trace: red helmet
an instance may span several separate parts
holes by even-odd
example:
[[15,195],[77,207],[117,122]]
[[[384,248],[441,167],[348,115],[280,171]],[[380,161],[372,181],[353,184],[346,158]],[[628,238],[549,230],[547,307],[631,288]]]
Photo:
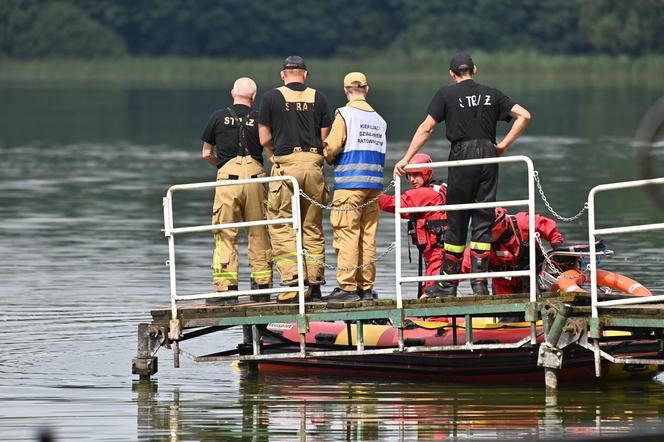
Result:
[[493,238],[498,238],[507,230],[508,226],[507,209],[500,207],[496,207],[495,212],[495,219],[491,230]]
[[[421,164],[432,163],[431,157],[427,154],[422,153],[418,153],[413,156],[409,162],[409,164]],[[415,169],[407,169],[406,172],[408,173],[413,172],[418,173],[422,173],[423,178],[426,184],[432,179],[433,169],[429,168],[423,168]]]

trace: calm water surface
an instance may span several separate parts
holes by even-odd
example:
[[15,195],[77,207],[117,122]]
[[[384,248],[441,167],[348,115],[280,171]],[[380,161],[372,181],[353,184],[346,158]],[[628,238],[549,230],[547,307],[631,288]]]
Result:
[[[547,405],[540,385],[509,387],[365,379],[272,377],[250,374],[228,363],[196,364],[183,358],[181,369],[173,369],[169,352],[160,350],[159,372],[150,383],[138,383],[130,373],[131,358],[136,354],[136,324],[149,321],[149,309],[168,304],[167,247],[163,236],[161,199],[171,184],[213,180],[215,172],[199,158],[201,131],[210,112],[227,104],[225,92],[219,89],[170,89],[0,85],[0,286],[5,304],[0,316],[4,338],[0,358],[0,437],[6,440],[33,440],[41,428],[48,428],[61,440],[400,440],[564,438],[664,431],[664,387],[659,380],[626,384],[588,384],[562,387],[557,405]],[[600,183],[641,178],[632,141],[642,114],[657,100],[662,86],[565,84],[540,87],[532,82],[505,82],[503,89],[533,112],[534,121],[526,136],[510,152],[532,156],[552,206],[567,217],[580,209],[590,188]],[[438,84],[429,82],[403,84],[377,80],[369,98],[390,124],[389,163],[398,161]],[[617,255],[603,266],[630,275],[656,291],[664,289],[661,277],[664,239],[660,233],[606,238]],[[196,235],[178,240],[179,288],[183,293],[208,291],[212,241],[208,235]],[[625,191],[600,199],[601,226],[662,221],[663,214],[643,191]],[[209,222],[210,191],[176,197],[176,224],[201,224]],[[516,165],[501,168],[500,199],[524,198],[525,174]],[[231,346],[241,339],[239,331],[209,337],[185,347],[192,352],[205,351],[210,345]],[[379,269],[377,289],[385,296],[391,295],[394,261],[390,254]],[[584,218],[575,223],[559,225],[569,241],[585,242],[587,224]],[[379,254],[394,240],[391,219],[385,216],[379,230]],[[446,159],[448,148],[440,130],[426,151],[439,160]],[[321,85],[334,107],[344,104],[337,85]],[[336,262],[328,235],[328,262]],[[416,274],[415,265],[406,266],[407,273]],[[661,176],[661,156],[655,158]]]

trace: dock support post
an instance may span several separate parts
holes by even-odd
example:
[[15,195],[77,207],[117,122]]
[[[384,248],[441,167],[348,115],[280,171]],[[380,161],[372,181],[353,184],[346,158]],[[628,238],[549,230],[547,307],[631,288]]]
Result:
[[306,358],[306,334],[309,330],[308,319],[305,314],[299,314],[298,317],[298,331],[300,339],[300,354],[302,358]]
[[393,327],[397,327],[398,351],[402,353],[405,347],[404,338],[405,317],[403,308],[397,308],[394,314],[390,318]]
[[[238,345],[239,353],[241,355],[247,355],[252,354],[253,350],[253,346],[252,325],[242,325],[243,339],[242,344]],[[240,365],[250,371],[250,372],[258,370],[258,365],[256,361],[240,361]]]
[[540,312],[542,320],[542,327],[544,335],[547,336],[550,330],[553,317],[553,315],[550,310],[550,305],[544,303]]
[[590,336],[592,340],[595,368],[595,375],[597,378],[601,377],[601,359],[599,343],[599,339],[601,335],[600,323],[598,318],[591,318],[590,327]]
[[545,386],[546,396],[555,395],[556,391],[557,393],[558,386],[556,369],[547,367],[544,368],[545,382]]
[[158,367],[157,357],[153,355],[153,347],[157,347],[156,339],[151,336],[150,324],[143,323],[138,325],[137,357],[132,359],[132,374],[138,374],[140,380],[149,380],[152,375],[156,374]]
[[169,338],[172,342],[173,360],[174,368],[179,368],[180,363],[179,362],[180,351],[179,348],[179,341],[182,335],[182,329],[180,320],[176,318],[172,318],[169,322]]
[[562,352],[557,346],[564,329],[567,319],[571,313],[571,308],[563,304],[558,309],[545,337],[545,342],[540,345],[538,356],[538,365],[544,367],[545,383],[545,387],[547,396],[556,394],[558,385],[557,380],[557,370],[562,367]]
[[597,378],[601,377],[601,360],[599,343],[599,339],[593,339],[594,360],[595,366],[595,375]]
[[260,334],[257,326],[255,325],[251,325],[251,336],[253,348],[253,354],[256,355],[260,355]]
[[360,351],[364,350],[364,335],[363,331],[364,327],[364,324],[362,320],[358,320],[356,325],[357,329],[357,350]]
[[179,341],[173,341],[172,346],[173,358],[174,368],[180,368],[180,356]]
[[252,334],[251,326],[249,325],[242,325],[243,337],[243,343],[244,345],[248,345],[252,343]]
[[524,317],[527,322],[530,322],[531,338],[530,344],[534,346],[537,340],[537,329],[536,324],[538,317],[538,307],[536,302],[531,302],[526,305]]
[[466,345],[472,345],[473,341],[473,332],[472,317],[469,315],[465,315],[465,321],[466,341]]

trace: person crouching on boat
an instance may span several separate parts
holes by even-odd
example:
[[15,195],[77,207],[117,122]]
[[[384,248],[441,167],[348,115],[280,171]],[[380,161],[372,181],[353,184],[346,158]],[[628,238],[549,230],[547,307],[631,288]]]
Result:
[[[444,252],[444,234],[447,222],[447,215],[445,211],[433,211],[420,213],[402,214],[403,218],[409,219],[408,231],[411,236],[412,242],[418,249],[425,262],[425,276],[439,275],[442,264]],[[400,202],[401,207],[421,207],[446,205],[447,184],[434,180],[432,168],[407,169],[407,178],[412,188],[401,195]],[[394,213],[395,209],[395,195],[382,194],[379,200],[380,209],[387,212]],[[417,153],[411,159],[408,164],[424,164],[433,162],[429,154]],[[435,282],[427,281],[423,285],[424,290]]]
[[[265,176],[263,165],[263,149],[260,143],[257,125],[258,116],[252,108],[256,94],[256,84],[252,79],[245,77],[236,80],[231,91],[233,104],[226,108],[215,111],[211,116],[201,137],[203,142],[202,158],[217,168],[217,181],[255,178]],[[264,188],[262,184],[248,184],[250,185],[216,187],[213,211],[212,224],[218,224],[245,221],[256,221],[265,219]],[[214,231],[215,245],[213,257],[213,287],[215,292],[238,291],[238,276],[237,227]],[[266,226],[261,225],[246,228],[248,239],[248,257],[251,268],[251,288],[268,288],[272,286],[272,269],[271,248]],[[238,296],[207,300],[213,304],[237,304]],[[269,295],[251,295],[252,301],[269,301]]]
[[[489,271],[512,271],[529,269],[529,212],[520,212],[510,216],[505,208],[499,207],[495,210],[496,217],[491,229],[492,243],[489,260]],[[555,221],[547,217],[535,214],[535,231],[555,249],[561,247],[565,239],[558,229]],[[529,289],[529,277],[513,277],[509,278],[492,278],[492,290],[494,295],[521,293],[526,293]],[[462,273],[471,273],[471,250],[466,248],[463,259],[462,268]],[[536,241],[536,262],[541,264],[543,257],[539,245]]]
[[323,297],[323,301],[340,301],[373,300],[373,289],[375,281],[376,236],[379,214],[377,199],[383,189],[383,172],[387,142],[386,138],[387,122],[365,101],[369,88],[366,76],[359,72],[350,72],[345,77],[343,83],[347,104],[337,110],[329,135],[325,140],[325,158],[328,164],[334,165],[334,192],[330,219],[333,230],[333,245],[337,254],[337,278],[338,286],[329,296]]

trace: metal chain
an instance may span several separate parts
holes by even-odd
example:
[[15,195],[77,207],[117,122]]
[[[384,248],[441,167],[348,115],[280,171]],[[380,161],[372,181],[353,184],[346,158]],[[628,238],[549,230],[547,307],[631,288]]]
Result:
[[539,244],[540,250],[542,252],[543,256],[549,267],[556,276],[560,276],[562,274],[558,268],[554,264],[545,249],[541,239],[540,236],[539,232],[535,232],[535,238],[538,244]]
[[[322,209],[327,210],[342,212],[349,212],[359,210],[369,206],[374,203],[380,198],[380,194],[368,201],[360,205],[353,207],[333,207],[332,204],[326,206],[317,201],[313,198],[308,195],[300,188],[300,195],[307,200],[312,204]],[[390,190],[395,185],[395,181],[391,181],[384,189],[384,191]]]
[[583,207],[578,213],[571,217],[565,217],[559,214],[553,209],[543,191],[540,181],[538,171],[534,171],[534,178],[538,188],[541,198],[545,204],[550,213],[560,220],[564,221],[569,222],[573,221],[579,218],[588,208],[588,203],[586,202]]
[[303,249],[303,255],[307,256],[309,260],[310,259],[325,267],[326,269],[331,270],[352,271],[359,270],[374,264],[378,261],[382,259],[396,248],[396,244],[394,241],[382,254],[375,259],[369,262],[360,265],[348,267],[339,267],[333,266],[320,259],[309,254],[309,252],[305,249]]
[[[535,232],[535,238],[539,246],[545,260],[549,267],[556,276],[557,277],[561,276],[565,279],[575,279],[579,277],[579,275],[572,275],[570,276],[564,275],[552,261],[550,257],[544,248],[539,232]],[[589,265],[583,270],[582,274],[586,274],[589,273]]]

